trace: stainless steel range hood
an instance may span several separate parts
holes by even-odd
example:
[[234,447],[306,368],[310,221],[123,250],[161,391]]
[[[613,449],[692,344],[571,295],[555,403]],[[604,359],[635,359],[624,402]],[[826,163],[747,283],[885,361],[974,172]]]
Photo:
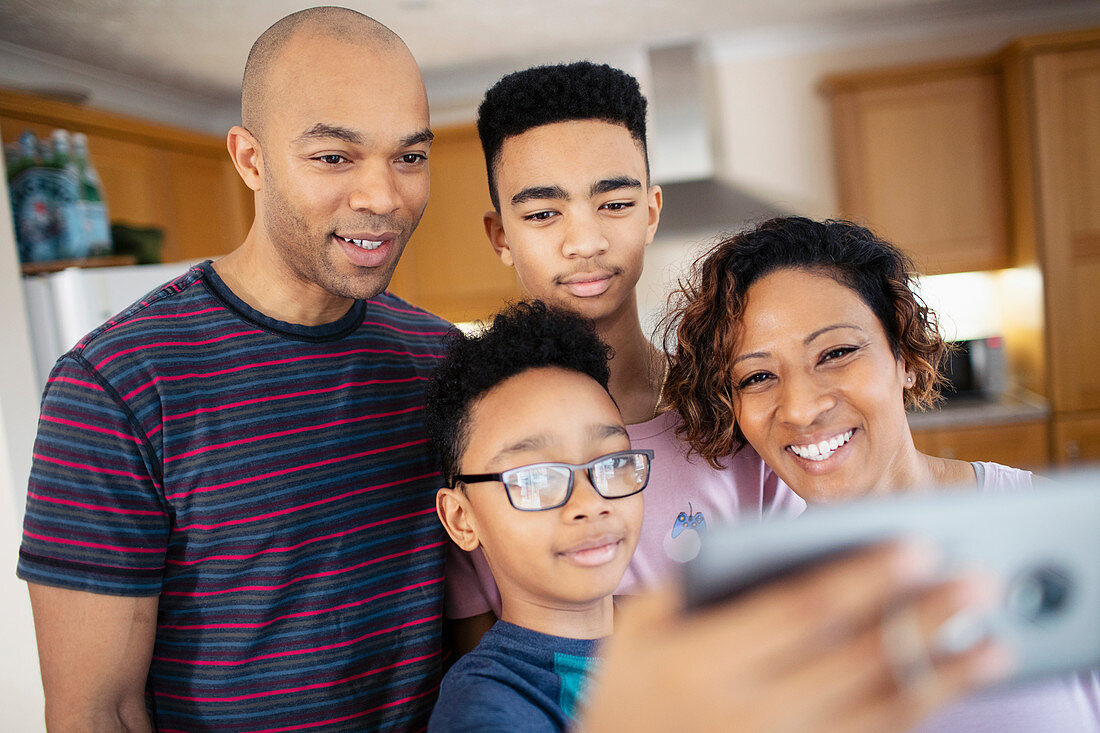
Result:
[[649,73],[649,89],[648,149],[653,182],[661,185],[665,197],[658,237],[706,238],[722,232],[736,231],[753,222],[788,213],[718,178],[721,134],[712,93],[715,85],[706,65],[705,50],[696,43],[650,49],[648,53]]

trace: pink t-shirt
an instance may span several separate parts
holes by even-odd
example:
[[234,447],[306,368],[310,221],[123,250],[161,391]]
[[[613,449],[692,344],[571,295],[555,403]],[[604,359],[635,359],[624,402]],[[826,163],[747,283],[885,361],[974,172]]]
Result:
[[[1100,733],[1100,670],[1091,670],[996,689],[961,700],[929,719],[914,733],[1082,733]],[[974,464],[979,476],[979,490],[991,492],[1009,492],[1032,490],[1032,474],[1028,472],[993,463]]]
[[[805,502],[788,488],[763,462],[749,445],[724,462],[725,468],[716,471],[700,456],[687,457],[687,446],[674,434],[680,418],[676,412],[667,412],[647,422],[627,426],[632,448],[651,448],[655,454],[649,483],[643,493],[645,510],[638,546],[616,594],[630,594],[651,586],[677,572],[678,566],[696,556],[709,526],[735,521],[757,522],[766,517],[798,515],[805,509]],[[492,574],[480,549],[468,554],[451,545],[446,572],[446,613],[449,618],[465,618],[492,610],[500,617],[501,601]]]

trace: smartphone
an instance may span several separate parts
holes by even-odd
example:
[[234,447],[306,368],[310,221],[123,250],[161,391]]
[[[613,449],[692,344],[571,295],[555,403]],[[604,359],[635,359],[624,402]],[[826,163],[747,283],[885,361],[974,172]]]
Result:
[[[989,615],[970,624],[982,627],[972,641],[991,635],[1013,649],[1018,665],[1014,680],[1100,667],[1100,470],[1056,476],[1025,492],[1001,493],[940,489],[810,508],[798,519],[710,528],[698,556],[683,567],[687,607],[698,607],[729,598],[768,581],[862,547],[896,539],[917,538],[934,543],[941,553],[943,578],[971,568],[993,572],[1005,588],[999,602]],[[956,639],[949,646],[957,650],[966,646]]]

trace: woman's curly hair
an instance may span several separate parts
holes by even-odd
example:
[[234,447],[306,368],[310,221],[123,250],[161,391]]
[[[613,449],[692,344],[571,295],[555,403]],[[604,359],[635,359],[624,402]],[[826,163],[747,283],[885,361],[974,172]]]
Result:
[[661,401],[677,410],[683,420],[676,433],[715,468],[745,444],[745,437],[735,419],[736,388],[732,366],[749,288],[767,274],[792,267],[827,275],[854,291],[876,316],[884,330],[893,353],[914,373],[914,385],[905,391],[905,406],[929,407],[937,400],[944,379],[939,370],[947,351],[936,316],[914,290],[915,269],[910,258],[897,247],[875,236],[870,230],[847,221],[831,220],[820,222],[800,217],[782,217],[767,221],[757,227],[723,240],[696,260],[686,282],[682,280],[670,298],[670,310],[663,322],[666,349],[673,353]]

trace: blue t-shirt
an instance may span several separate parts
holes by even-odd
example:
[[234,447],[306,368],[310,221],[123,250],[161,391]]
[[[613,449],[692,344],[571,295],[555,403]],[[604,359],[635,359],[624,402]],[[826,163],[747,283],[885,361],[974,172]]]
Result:
[[590,666],[596,659],[597,640],[581,640],[547,635],[499,620],[484,636],[476,648],[461,658],[444,677],[439,698],[430,720],[429,733],[493,731],[522,731],[529,733],[564,730],[573,719]]

